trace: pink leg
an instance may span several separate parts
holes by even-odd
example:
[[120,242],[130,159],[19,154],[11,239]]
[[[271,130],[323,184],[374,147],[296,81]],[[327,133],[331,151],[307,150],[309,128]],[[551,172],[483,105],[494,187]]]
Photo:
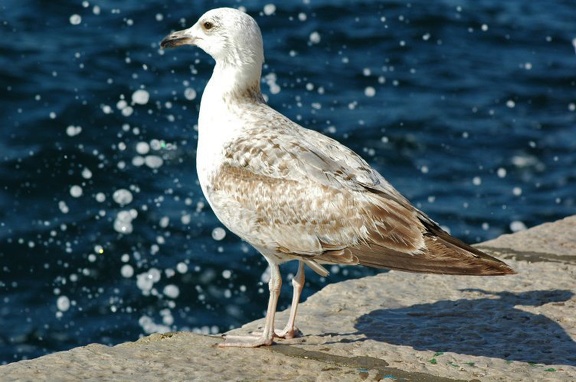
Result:
[[260,336],[256,337],[252,336],[226,336],[224,342],[217,345],[221,347],[255,347],[272,345],[274,334],[274,322],[276,309],[282,282],[278,265],[267,259],[271,269],[271,275],[269,283],[269,289],[270,293],[267,311],[265,319],[265,324],[264,329]]
[[290,339],[298,336],[299,331],[295,326],[295,320],[297,313],[298,306],[302,290],[303,290],[305,280],[305,276],[304,263],[301,261],[299,261],[298,270],[296,274],[292,280],[293,290],[293,296],[290,313],[289,319],[285,328],[281,331],[274,332],[277,337]]

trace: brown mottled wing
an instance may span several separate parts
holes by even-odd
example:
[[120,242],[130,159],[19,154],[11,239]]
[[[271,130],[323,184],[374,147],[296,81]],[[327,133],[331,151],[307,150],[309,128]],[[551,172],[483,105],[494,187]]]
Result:
[[211,202],[226,206],[227,216],[218,216],[235,233],[258,248],[264,248],[290,258],[300,257],[309,262],[355,264],[417,272],[456,274],[503,274],[512,272],[505,264],[453,238],[443,231],[423,213],[417,210],[359,156],[336,141],[316,132],[299,127],[288,120],[272,121],[284,125],[284,129],[254,128],[245,136],[230,143],[226,150],[226,161],[214,182],[215,194]]
[[[449,274],[503,275],[515,273],[508,265],[463,242],[447,233],[425,214],[415,208],[382,177],[354,152],[334,141],[328,140],[329,149],[334,148],[331,154],[339,163],[352,161],[352,171],[360,176],[348,175],[347,180],[362,186],[364,192],[370,194],[372,202],[368,213],[380,223],[375,231],[371,232],[367,241],[361,245],[347,248],[347,252],[357,257],[361,264],[373,267],[381,267],[406,271]],[[424,246],[419,246],[420,252],[416,254],[400,250],[394,246],[383,248],[381,239],[383,235],[390,235],[396,242],[398,238],[409,239],[403,249],[409,248],[411,243],[416,243],[419,235],[424,239]],[[305,142],[325,142],[317,132],[303,129],[302,131],[311,136]],[[419,232],[405,230],[410,225]],[[393,224],[386,225],[386,221]],[[318,260],[321,261],[322,254]]]

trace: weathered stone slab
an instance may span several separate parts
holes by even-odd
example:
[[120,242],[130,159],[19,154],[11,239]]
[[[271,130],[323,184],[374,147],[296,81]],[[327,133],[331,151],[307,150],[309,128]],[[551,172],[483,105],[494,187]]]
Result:
[[[291,340],[280,340],[273,347],[254,349],[221,349],[214,346],[222,339],[188,333],[156,334],[137,341],[110,347],[94,344],[0,367],[0,380],[38,381],[115,380],[131,381],[188,380],[216,381],[269,380],[312,381],[380,380],[391,378],[401,381],[442,381],[455,380],[498,381],[521,380],[555,381],[576,380],[576,217],[568,218],[484,243],[481,247],[506,260],[519,274],[505,277],[471,277],[428,275],[394,272],[328,285],[301,305],[297,323],[305,336]],[[237,334],[257,330],[263,319],[232,331]],[[278,327],[283,326],[287,311],[278,314]]]

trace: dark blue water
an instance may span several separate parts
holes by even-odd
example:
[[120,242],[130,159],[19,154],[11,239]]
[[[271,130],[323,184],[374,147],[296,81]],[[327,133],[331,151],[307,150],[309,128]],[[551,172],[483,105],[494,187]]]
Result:
[[[263,316],[266,304],[265,265],[260,256],[230,233],[224,234],[201,194],[195,172],[196,123],[200,97],[214,62],[194,47],[161,52],[158,42],[171,31],[192,25],[213,3],[188,1],[62,1],[2,0],[0,8],[0,364],[95,342],[114,344],[156,331],[187,330],[209,333],[224,331]],[[257,20],[263,30],[266,52],[263,87],[270,104],[301,124],[327,133],[359,152],[413,202],[457,236],[473,243],[576,213],[576,9],[572,1],[421,1],[353,2],[324,0],[273,4],[255,1],[214,3],[245,7]],[[374,273],[373,269],[335,267],[327,280],[311,275],[307,282],[306,297],[327,283]],[[280,304],[285,308],[291,298],[287,284]],[[295,271],[294,265],[286,265],[284,275]]]

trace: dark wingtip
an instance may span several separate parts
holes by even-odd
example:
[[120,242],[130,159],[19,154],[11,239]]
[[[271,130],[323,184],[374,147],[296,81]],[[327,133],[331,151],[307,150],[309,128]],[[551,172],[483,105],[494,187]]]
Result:
[[504,263],[502,264],[505,265],[501,268],[503,268],[503,273],[500,275],[512,275],[517,274],[517,272],[506,264]]
[[501,276],[512,275],[517,274],[517,272],[506,264],[497,259],[493,258],[495,260],[501,263],[497,264],[497,267],[492,267],[486,270],[486,273],[480,273],[477,275],[496,276]]

